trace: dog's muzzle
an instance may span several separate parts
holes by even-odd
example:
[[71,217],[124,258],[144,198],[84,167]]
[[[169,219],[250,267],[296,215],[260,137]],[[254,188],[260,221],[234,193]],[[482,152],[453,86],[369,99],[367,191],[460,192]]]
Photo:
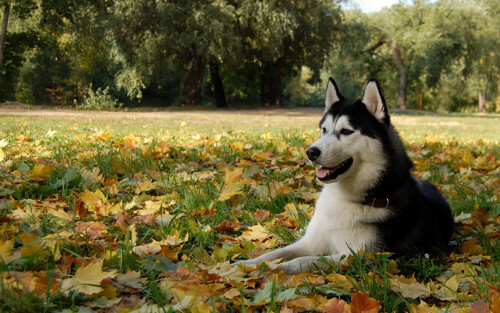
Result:
[[309,160],[312,161],[316,161],[321,154],[321,150],[319,148],[312,146],[306,151],[306,155],[307,154]]

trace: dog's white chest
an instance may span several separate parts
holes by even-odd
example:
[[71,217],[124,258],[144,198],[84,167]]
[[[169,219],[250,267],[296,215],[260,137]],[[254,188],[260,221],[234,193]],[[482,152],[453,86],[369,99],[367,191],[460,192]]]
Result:
[[378,209],[358,203],[343,200],[337,189],[332,186],[328,186],[323,189],[316,204],[316,209],[314,215],[309,224],[303,239],[316,247],[316,252],[320,255],[341,253],[339,254],[350,254],[350,249],[356,251],[363,249],[370,249],[370,245],[377,242],[377,229],[371,223],[377,221],[382,220],[388,216],[389,211],[385,209]]

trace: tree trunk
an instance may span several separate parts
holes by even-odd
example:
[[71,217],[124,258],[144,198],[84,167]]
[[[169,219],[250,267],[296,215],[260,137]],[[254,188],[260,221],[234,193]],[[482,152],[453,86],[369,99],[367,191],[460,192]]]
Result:
[[399,73],[399,82],[398,89],[397,104],[396,102],[397,107],[402,109],[406,109],[406,70],[401,56],[401,52],[399,47],[395,38],[393,36],[391,44],[394,52],[394,61]]
[[418,88],[418,101],[417,106],[418,110],[422,110],[423,106],[423,96],[422,85],[419,85]]
[[189,106],[201,106],[201,90],[202,84],[205,68],[205,63],[202,59],[196,58],[192,58],[189,62],[184,78],[183,86],[181,94],[181,104]]
[[486,87],[485,89],[478,92],[478,97],[479,111],[483,113],[485,113],[487,112],[486,105]]
[[1,32],[0,37],[0,74],[2,69],[3,64],[4,50],[6,38],[8,23],[10,13],[11,3],[7,2],[5,5],[3,19]]
[[222,80],[217,63],[214,61],[210,61],[208,66],[209,66],[210,73],[215,95],[215,99],[216,105],[219,108],[227,108],[228,106],[226,100],[223,83]]
[[282,62],[281,58],[274,62],[266,62],[261,70],[261,88],[260,93],[262,106],[268,106],[281,107],[283,103],[282,102],[282,91],[281,80]]

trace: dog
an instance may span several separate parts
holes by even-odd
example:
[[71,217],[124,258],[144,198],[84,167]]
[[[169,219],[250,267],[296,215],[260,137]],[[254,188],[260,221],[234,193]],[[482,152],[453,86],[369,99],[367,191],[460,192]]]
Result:
[[334,80],[330,78],[327,84],[324,115],[320,123],[321,137],[309,147],[306,153],[310,162],[317,167],[316,176],[324,185],[316,203],[315,211],[302,238],[290,245],[273,251],[256,258],[235,263],[249,265],[281,259],[281,269],[290,275],[317,268],[324,269],[329,265],[324,258],[333,262],[339,262],[352,251],[391,252],[397,255],[416,256],[427,254],[436,255],[445,252],[452,235],[454,220],[448,203],[432,183],[418,180],[411,173],[413,164],[406,154],[403,144],[391,122],[387,107],[378,82],[374,79],[368,80],[361,100],[348,99],[342,96]]

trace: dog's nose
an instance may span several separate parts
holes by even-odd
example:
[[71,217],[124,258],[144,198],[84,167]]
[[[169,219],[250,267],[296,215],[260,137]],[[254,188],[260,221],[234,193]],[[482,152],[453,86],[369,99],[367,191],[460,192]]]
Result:
[[306,153],[309,159],[309,160],[314,161],[320,156],[321,152],[321,150],[316,147],[313,146],[309,148]]

